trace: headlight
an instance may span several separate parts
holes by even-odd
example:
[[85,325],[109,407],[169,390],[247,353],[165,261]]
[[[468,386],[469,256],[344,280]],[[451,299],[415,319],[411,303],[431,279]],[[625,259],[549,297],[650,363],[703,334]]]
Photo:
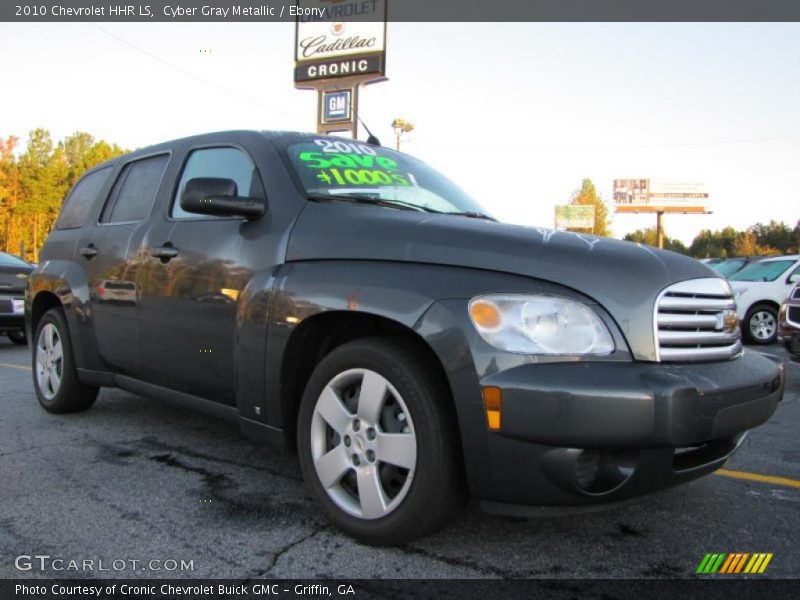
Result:
[[734,299],[737,300],[745,293],[746,293],[748,288],[744,287],[738,287],[740,288],[735,288],[733,289]]
[[478,332],[485,341],[498,349],[510,352],[529,354],[572,355],[588,354],[599,355],[610,354],[615,348],[611,335],[596,313],[582,303],[558,296],[542,295],[508,295],[493,294],[474,298],[470,301],[469,308],[470,317]]

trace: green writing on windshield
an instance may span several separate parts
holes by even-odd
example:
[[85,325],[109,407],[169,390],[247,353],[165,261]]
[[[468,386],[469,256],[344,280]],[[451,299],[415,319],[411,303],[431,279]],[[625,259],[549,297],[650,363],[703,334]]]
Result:
[[363,185],[376,186],[411,186],[409,179],[398,171],[398,162],[392,159],[382,156],[351,154],[334,154],[328,155],[318,152],[305,151],[300,153],[298,157],[302,165],[315,171],[315,177],[322,183],[328,186]]
[[407,186],[411,185],[407,178],[398,173],[390,172],[374,169],[344,169],[333,168],[329,169],[322,169],[317,172],[316,176],[319,181],[329,186],[334,185],[340,185],[401,186]]
[[317,152],[306,151],[300,153],[299,158],[308,168],[315,169],[325,169],[333,167],[344,168],[352,168],[356,169],[361,168],[379,168],[387,170],[396,170],[399,164],[394,160],[390,158],[382,156],[361,155],[353,154],[339,154],[327,155]]

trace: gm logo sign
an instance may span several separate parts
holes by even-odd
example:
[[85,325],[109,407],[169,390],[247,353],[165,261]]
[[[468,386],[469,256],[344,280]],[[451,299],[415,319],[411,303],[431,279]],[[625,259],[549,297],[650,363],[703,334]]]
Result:
[[322,122],[326,124],[334,122],[350,121],[352,112],[352,89],[347,90],[333,91],[324,91],[322,94]]

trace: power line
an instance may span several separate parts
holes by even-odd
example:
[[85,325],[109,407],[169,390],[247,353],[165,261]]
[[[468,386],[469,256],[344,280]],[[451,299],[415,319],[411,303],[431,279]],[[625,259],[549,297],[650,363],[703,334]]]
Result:
[[[617,144],[583,145],[535,144],[519,143],[510,143],[506,141],[469,143],[469,147],[521,147],[542,150],[597,150],[659,148],[717,145],[732,145],[792,140],[800,140],[800,134],[793,135],[753,138],[726,139],[642,144]],[[433,141],[428,141],[418,138],[417,143],[433,146],[453,146],[464,147],[465,143],[444,143]]]
[[115,39],[121,43],[142,54],[205,85],[215,88],[215,89],[238,99],[267,110],[277,115],[295,120],[301,119],[298,115],[293,115],[266,105],[260,101],[237,91],[203,77],[169,61],[156,54],[145,49],[116,34],[109,31],[93,23],[88,23],[89,26]]

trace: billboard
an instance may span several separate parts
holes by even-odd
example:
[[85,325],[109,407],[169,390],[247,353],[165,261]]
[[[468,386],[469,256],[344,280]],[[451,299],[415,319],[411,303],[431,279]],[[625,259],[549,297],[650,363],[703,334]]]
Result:
[[692,181],[649,179],[614,179],[613,184],[613,199],[616,206],[631,209],[639,207],[654,208],[704,208],[708,201],[709,195],[704,182]]
[[595,223],[595,206],[589,205],[555,205],[555,229],[594,229]]
[[377,80],[385,73],[386,39],[386,0],[342,0],[335,2],[328,0],[297,0],[299,10],[296,29],[294,79],[296,83],[374,74]]

